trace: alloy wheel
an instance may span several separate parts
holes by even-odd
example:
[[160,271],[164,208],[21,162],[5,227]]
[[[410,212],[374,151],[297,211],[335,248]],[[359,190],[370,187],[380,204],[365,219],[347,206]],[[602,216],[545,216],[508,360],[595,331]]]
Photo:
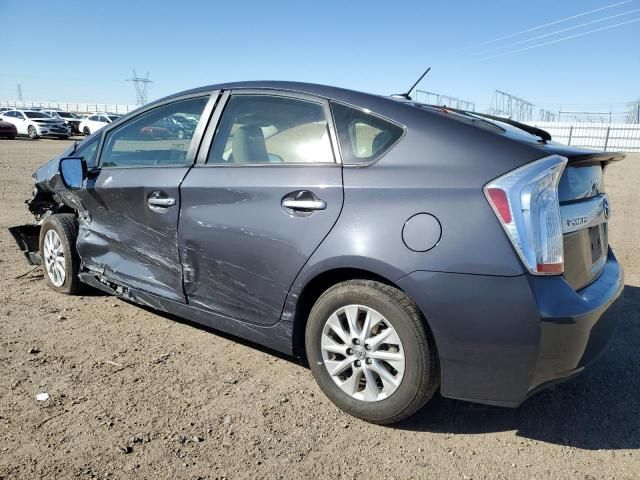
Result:
[[60,287],[64,284],[66,276],[66,272],[64,251],[61,240],[57,232],[53,229],[46,232],[44,240],[44,259],[45,269],[49,279],[55,287]]
[[333,380],[343,392],[355,399],[368,402],[380,401],[392,395],[401,384],[405,368],[405,356],[402,342],[391,322],[376,311],[369,307],[361,305],[348,305],[337,310],[326,321],[321,338],[321,350],[325,367]]

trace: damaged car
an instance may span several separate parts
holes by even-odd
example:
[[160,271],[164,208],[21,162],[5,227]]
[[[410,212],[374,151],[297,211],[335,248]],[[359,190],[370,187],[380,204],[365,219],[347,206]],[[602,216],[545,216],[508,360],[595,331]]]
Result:
[[[555,143],[547,132],[511,120],[414,102],[409,98],[384,97],[326,86],[286,82],[243,82],[199,88],[164,98],[114,121],[38,169],[29,209],[38,221],[10,229],[28,261],[43,268],[46,285],[57,292],[75,295],[88,285],[118,297],[199,323],[305,359],[323,392],[341,409],[359,418],[381,424],[397,422],[415,413],[439,391],[445,397],[515,408],[540,389],[580,373],[606,348],[617,322],[614,305],[623,290],[623,272],[608,243],[609,200],[603,181],[606,166],[623,158],[621,154],[578,149]],[[177,117],[192,118],[195,127],[178,136],[144,134]]]

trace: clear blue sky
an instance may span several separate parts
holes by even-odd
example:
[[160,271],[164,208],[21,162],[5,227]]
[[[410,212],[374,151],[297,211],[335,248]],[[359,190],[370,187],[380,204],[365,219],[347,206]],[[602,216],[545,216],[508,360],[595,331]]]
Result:
[[[151,99],[192,87],[226,81],[254,79],[276,79],[318,82],[384,94],[405,90],[427,64],[434,68],[419,88],[473,100],[482,107],[489,103],[495,88],[510,92],[538,104],[597,104],[620,103],[640,98],[640,21],[522,52],[480,60],[503,51],[499,47],[604,17],[640,8],[639,0],[556,25],[472,49],[459,49],[617,2],[614,0],[540,0],[536,1],[496,0],[425,1],[403,2],[346,0],[271,2],[246,0],[236,2],[157,0],[149,3],[130,0],[75,1],[0,0],[0,99],[17,99],[17,83],[21,84],[25,100],[88,101],[115,103],[136,103],[132,84],[125,82],[134,67],[140,73],[151,72]],[[640,11],[576,30],[515,46],[511,50],[640,17]]]

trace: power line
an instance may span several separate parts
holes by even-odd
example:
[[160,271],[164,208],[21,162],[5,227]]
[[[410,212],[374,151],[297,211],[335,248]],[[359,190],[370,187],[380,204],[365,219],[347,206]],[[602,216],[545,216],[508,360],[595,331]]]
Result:
[[614,15],[595,20],[549,33],[541,35],[517,42],[483,51],[472,55],[478,56],[504,49],[527,43],[544,38],[562,33],[605,21],[640,11],[640,7],[632,10]]
[[492,43],[509,38],[541,29],[550,26],[594,13],[632,2],[633,0],[625,0],[620,2],[619,2],[602,7],[578,14],[560,19],[555,21],[534,27],[514,33],[503,36],[456,50],[458,52],[474,48]]
[[527,47],[511,51],[505,52],[490,56],[477,59],[477,60],[482,61],[506,55],[523,52],[529,50],[556,43],[574,38],[609,29],[633,23],[640,21],[640,17],[635,19],[604,27],[599,28],[565,37],[551,41],[542,43]]

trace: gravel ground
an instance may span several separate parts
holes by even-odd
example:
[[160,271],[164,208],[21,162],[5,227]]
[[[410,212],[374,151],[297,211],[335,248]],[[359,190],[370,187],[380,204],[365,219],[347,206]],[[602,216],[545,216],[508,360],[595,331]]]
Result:
[[[437,398],[412,419],[394,427],[372,426],[341,413],[321,393],[308,370],[290,359],[239,340],[99,294],[71,298],[48,291],[38,270],[17,279],[29,269],[5,228],[32,220],[21,202],[30,195],[32,170],[68,145],[64,140],[0,140],[0,411],[0,479],[69,478],[213,479],[218,478],[364,478],[482,478],[625,479],[640,478],[640,255],[640,193],[640,154],[610,168],[606,178],[614,209],[610,241],[627,272],[627,289],[618,309],[623,321],[610,349],[592,369],[575,380],[536,395],[515,411]],[[49,393],[48,401],[36,401],[36,393]]]

